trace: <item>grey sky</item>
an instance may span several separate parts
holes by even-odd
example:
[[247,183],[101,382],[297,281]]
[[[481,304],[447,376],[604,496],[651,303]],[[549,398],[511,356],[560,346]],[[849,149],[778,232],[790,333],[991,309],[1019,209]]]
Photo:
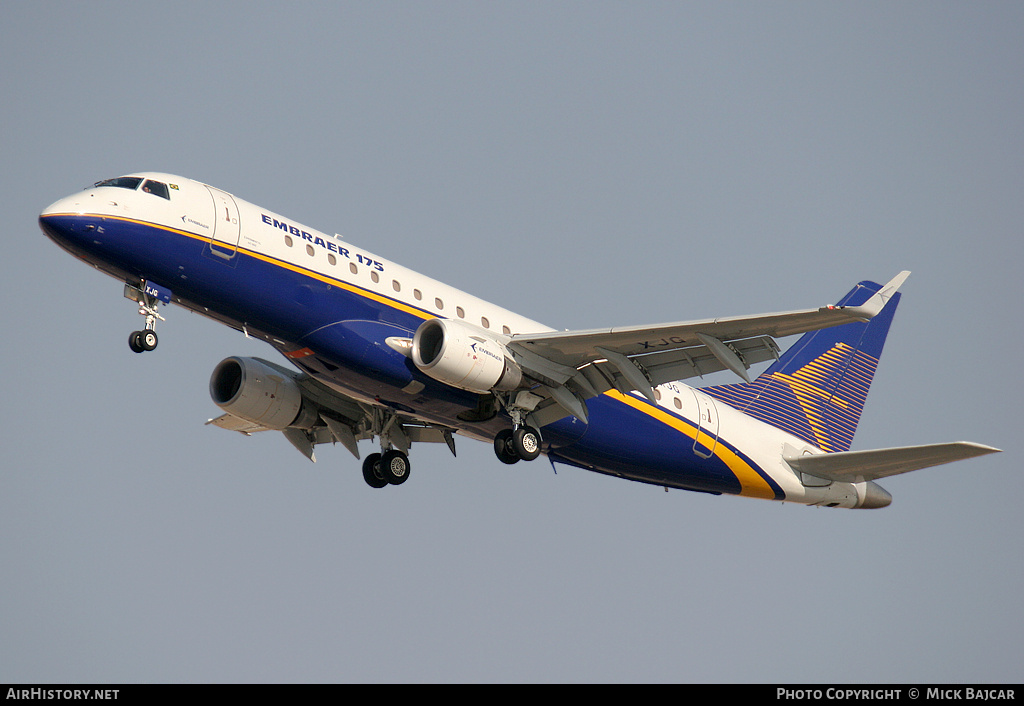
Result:
[[[1020,682],[1024,623],[1019,451],[1022,337],[1018,314],[1024,179],[1024,5],[1012,2],[962,3],[112,3],[7,2],[0,6],[0,117],[6,223],[2,432],[7,451],[0,475],[0,682],[357,681]],[[539,463],[503,467],[487,446],[462,439],[457,460],[433,445],[414,448],[410,482],[373,492],[344,448],[321,448],[311,465],[277,434],[247,438],[202,425],[218,413],[206,390],[216,362],[233,354],[276,357],[272,350],[181,309],[170,309],[157,353],[132,355],[126,337],[142,323],[116,282],[75,261],[40,235],[35,218],[45,205],[96,180],[145,168],[195,177],[558,328],[623,325],[802,308],[834,302],[855,282],[912,270],[854,445],[856,449],[967,439],[1005,448],[1004,454],[889,479],[894,504],[883,511],[840,511],[671,491]]]

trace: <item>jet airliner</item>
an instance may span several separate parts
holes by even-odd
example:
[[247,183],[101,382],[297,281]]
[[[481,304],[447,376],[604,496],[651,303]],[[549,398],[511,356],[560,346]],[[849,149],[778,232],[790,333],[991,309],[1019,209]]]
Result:
[[[454,455],[456,435],[492,443],[498,460],[508,465],[537,458],[657,486],[832,507],[879,508],[890,504],[892,496],[874,481],[883,477],[998,451],[977,443],[957,442],[873,450],[851,450],[852,440],[908,271],[883,284],[861,281],[834,305],[788,312],[592,330],[558,331],[418,273],[337,236],[321,232],[201,182],[169,174],[140,172],[101,181],[46,208],[38,218],[42,231],[64,250],[123,283],[125,296],[137,304],[145,326],[129,335],[129,348],[138,354],[156,349],[161,308],[173,303],[269,343],[293,367],[254,357],[227,357],[212,372],[208,390],[222,414],[206,423],[247,435],[275,429],[311,461],[317,444],[339,443],[360,459],[359,440],[377,440],[380,448],[361,462],[364,481],[374,488],[403,484],[410,476],[409,450],[416,443],[446,443]],[[681,381],[729,370],[742,382],[693,388]],[[801,335],[783,354],[776,338]],[[771,361],[767,370],[751,380],[750,366]]]

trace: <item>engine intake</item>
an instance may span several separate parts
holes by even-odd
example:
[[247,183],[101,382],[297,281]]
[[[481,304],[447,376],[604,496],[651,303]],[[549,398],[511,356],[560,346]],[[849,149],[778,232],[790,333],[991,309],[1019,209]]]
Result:
[[442,319],[430,319],[420,325],[414,335],[411,354],[413,362],[422,372],[443,383],[471,392],[484,393],[494,390],[512,390],[518,388],[522,381],[522,372],[503,344],[485,335],[483,331],[459,321]]

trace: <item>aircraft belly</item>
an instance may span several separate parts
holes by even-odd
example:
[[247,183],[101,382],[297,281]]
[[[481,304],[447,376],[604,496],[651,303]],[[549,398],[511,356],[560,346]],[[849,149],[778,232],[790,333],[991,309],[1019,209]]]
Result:
[[707,492],[737,494],[742,490],[736,477],[719,457],[701,458],[693,453],[693,438],[634,407],[624,405],[609,397],[603,395],[588,401],[590,416],[586,431],[576,443],[559,451],[558,455],[575,464],[598,471],[649,482]]
[[388,337],[410,338],[414,332],[401,326],[387,322],[367,320],[343,320],[320,327],[300,339],[299,344],[315,352],[324,362],[329,371],[331,365],[344,365],[348,368],[369,370],[383,382],[403,389],[414,381],[419,381],[421,390],[429,379],[418,371],[410,359],[403,354],[390,348],[385,342]]
[[557,457],[569,463],[596,471],[639,481],[704,492],[733,494],[781,500],[785,495],[781,488],[751,460],[721,437],[710,455],[705,457],[695,452],[694,441],[698,427],[689,420],[631,395],[610,393],[588,401],[590,422],[583,437],[570,447],[558,450]]

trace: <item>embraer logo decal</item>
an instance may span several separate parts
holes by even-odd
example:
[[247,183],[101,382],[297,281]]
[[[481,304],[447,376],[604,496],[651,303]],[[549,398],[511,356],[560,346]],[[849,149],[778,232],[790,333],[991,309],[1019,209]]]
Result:
[[472,350],[476,353],[486,355],[498,361],[502,361],[502,358],[493,352],[489,350],[485,347],[474,342],[470,346]]
[[194,219],[184,214],[181,218],[182,222],[187,224],[191,224],[208,230],[209,226]]
[[282,230],[286,233],[328,250],[349,259],[355,259],[360,263],[380,271],[384,271],[384,266],[380,262],[357,253],[351,254],[348,248],[342,247],[331,241],[326,241],[322,238],[300,229],[295,226],[271,217],[266,214],[261,214],[261,220],[267,225]]

